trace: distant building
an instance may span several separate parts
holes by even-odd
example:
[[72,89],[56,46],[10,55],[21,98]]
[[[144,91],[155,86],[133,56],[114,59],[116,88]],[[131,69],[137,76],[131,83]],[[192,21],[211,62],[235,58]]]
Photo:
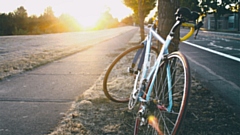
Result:
[[[240,24],[239,21],[239,14],[237,13],[233,13],[231,14],[226,14],[222,16],[219,19],[218,17],[217,24],[217,30],[228,31],[239,31]],[[215,22],[214,15],[212,14],[208,14],[204,19],[204,24],[203,28],[205,28],[207,30],[216,30],[214,29],[215,27]]]

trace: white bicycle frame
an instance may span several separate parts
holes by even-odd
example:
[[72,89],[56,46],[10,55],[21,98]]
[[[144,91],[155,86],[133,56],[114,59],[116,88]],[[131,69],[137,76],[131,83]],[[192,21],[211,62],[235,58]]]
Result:
[[[149,33],[144,44],[146,50],[145,50],[143,67],[141,77],[140,83],[138,85],[138,80],[140,73],[140,71],[139,70],[135,80],[134,86],[133,93],[136,93],[137,91],[137,86],[141,87],[142,82],[145,80],[149,81],[152,76],[152,80],[147,93],[146,94],[146,99],[143,99],[141,96],[137,97],[140,102],[146,102],[150,101],[150,97],[157,74],[161,62],[165,55],[169,54],[168,49],[169,46],[173,38],[173,36],[170,32],[168,35],[165,41],[153,28],[153,24],[150,28]],[[151,69],[148,75],[147,73],[148,73],[150,58],[151,45],[152,39],[153,37],[163,44],[162,48],[153,67]],[[167,73],[168,87],[169,105],[167,108],[167,111],[170,112],[172,108],[172,82],[170,66],[169,63],[166,68],[167,68]],[[180,21],[177,21],[173,27],[174,27],[180,23]]]

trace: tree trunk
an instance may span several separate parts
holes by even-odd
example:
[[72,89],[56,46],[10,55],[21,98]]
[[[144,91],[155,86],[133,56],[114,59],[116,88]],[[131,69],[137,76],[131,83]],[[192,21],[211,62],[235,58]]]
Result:
[[[170,31],[172,27],[176,20],[174,15],[177,9],[178,7],[179,9],[179,0],[158,0],[158,25],[159,33],[162,37],[166,38]],[[175,37],[173,41],[173,42],[175,45],[174,46],[172,45],[169,46],[169,52],[176,51],[174,50],[178,49],[179,39],[179,31],[178,29],[175,33]]]
[[143,11],[145,10],[141,9],[144,7],[142,3],[143,3],[143,0],[138,0],[138,8],[139,22],[140,31],[141,41],[143,41],[145,37],[144,30],[144,18]]

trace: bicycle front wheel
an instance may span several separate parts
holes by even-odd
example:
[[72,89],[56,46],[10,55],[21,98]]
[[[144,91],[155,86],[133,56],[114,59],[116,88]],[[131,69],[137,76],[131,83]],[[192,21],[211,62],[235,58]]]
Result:
[[[151,104],[147,106],[149,110],[147,114],[145,114],[145,122],[149,115],[154,115],[157,120],[158,125],[159,130],[155,129],[149,122],[144,124],[142,116],[137,116],[136,119],[134,133],[136,135],[152,135],[159,134],[159,131],[160,130],[162,134],[167,135],[175,135],[178,133],[186,112],[187,104],[188,100],[191,81],[190,77],[190,72],[189,65],[185,56],[179,52],[175,52],[168,55],[164,61],[160,64],[160,68],[158,69],[157,76],[154,81],[150,79],[148,83],[153,83],[153,87],[151,95],[151,101],[156,101],[151,103]],[[171,71],[169,73],[167,70],[167,65]],[[171,84],[169,84],[169,79],[171,79]],[[171,74],[169,78],[167,74]],[[140,108],[144,103],[140,104]],[[170,104],[173,106],[169,108]],[[146,94],[148,90],[147,88]]]
[[[132,66],[133,65],[133,60],[135,56],[138,51],[143,49],[145,45],[138,45],[127,50],[120,54],[111,64],[108,68],[104,77],[103,84],[103,90],[107,98],[115,102],[124,103],[129,101],[129,98],[134,86],[134,82],[136,74],[134,73],[128,72],[128,68]],[[158,51],[155,47],[151,47],[151,53],[156,55],[157,56],[158,55]],[[136,64],[134,71],[137,71],[138,66],[140,59],[138,59],[134,64],[135,66]]]

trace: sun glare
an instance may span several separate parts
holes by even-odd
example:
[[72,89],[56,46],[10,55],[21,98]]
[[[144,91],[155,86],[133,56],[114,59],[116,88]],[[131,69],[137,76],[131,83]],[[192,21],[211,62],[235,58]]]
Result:
[[[11,12],[17,9],[18,7],[23,6],[27,11],[29,16],[31,15],[35,15],[40,16],[44,11],[47,7],[52,7],[55,16],[58,17],[62,15],[63,14],[68,14],[74,17],[79,23],[81,25],[84,27],[89,27],[94,26],[103,13],[108,10],[113,17],[114,18],[118,18],[119,21],[124,18],[131,14],[132,14],[132,10],[126,7],[122,2],[122,0],[60,0],[62,1],[56,0],[50,0],[52,1],[46,0],[37,1],[29,0],[9,0],[7,1],[5,6],[5,4],[1,5],[0,6],[0,12]],[[12,3],[11,4],[7,4],[8,3]]]
[[96,25],[96,24],[98,20],[99,17],[100,19],[100,15],[91,15],[87,16],[86,14],[86,16],[82,16],[74,15],[74,16],[78,22],[82,27],[88,27],[86,28],[93,27]]
[[64,12],[65,13],[69,14],[75,18],[79,23],[82,27],[94,27],[96,24],[98,20],[105,11],[109,10],[109,11],[112,15],[114,18],[118,18],[119,21],[128,15],[132,13],[132,11],[125,6],[121,1],[122,0],[87,0],[89,1],[83,0],[75,0],[77,1],[65,2],[60,4],[60,3],[52,7],[56,10],[55,13],[60,14]]

